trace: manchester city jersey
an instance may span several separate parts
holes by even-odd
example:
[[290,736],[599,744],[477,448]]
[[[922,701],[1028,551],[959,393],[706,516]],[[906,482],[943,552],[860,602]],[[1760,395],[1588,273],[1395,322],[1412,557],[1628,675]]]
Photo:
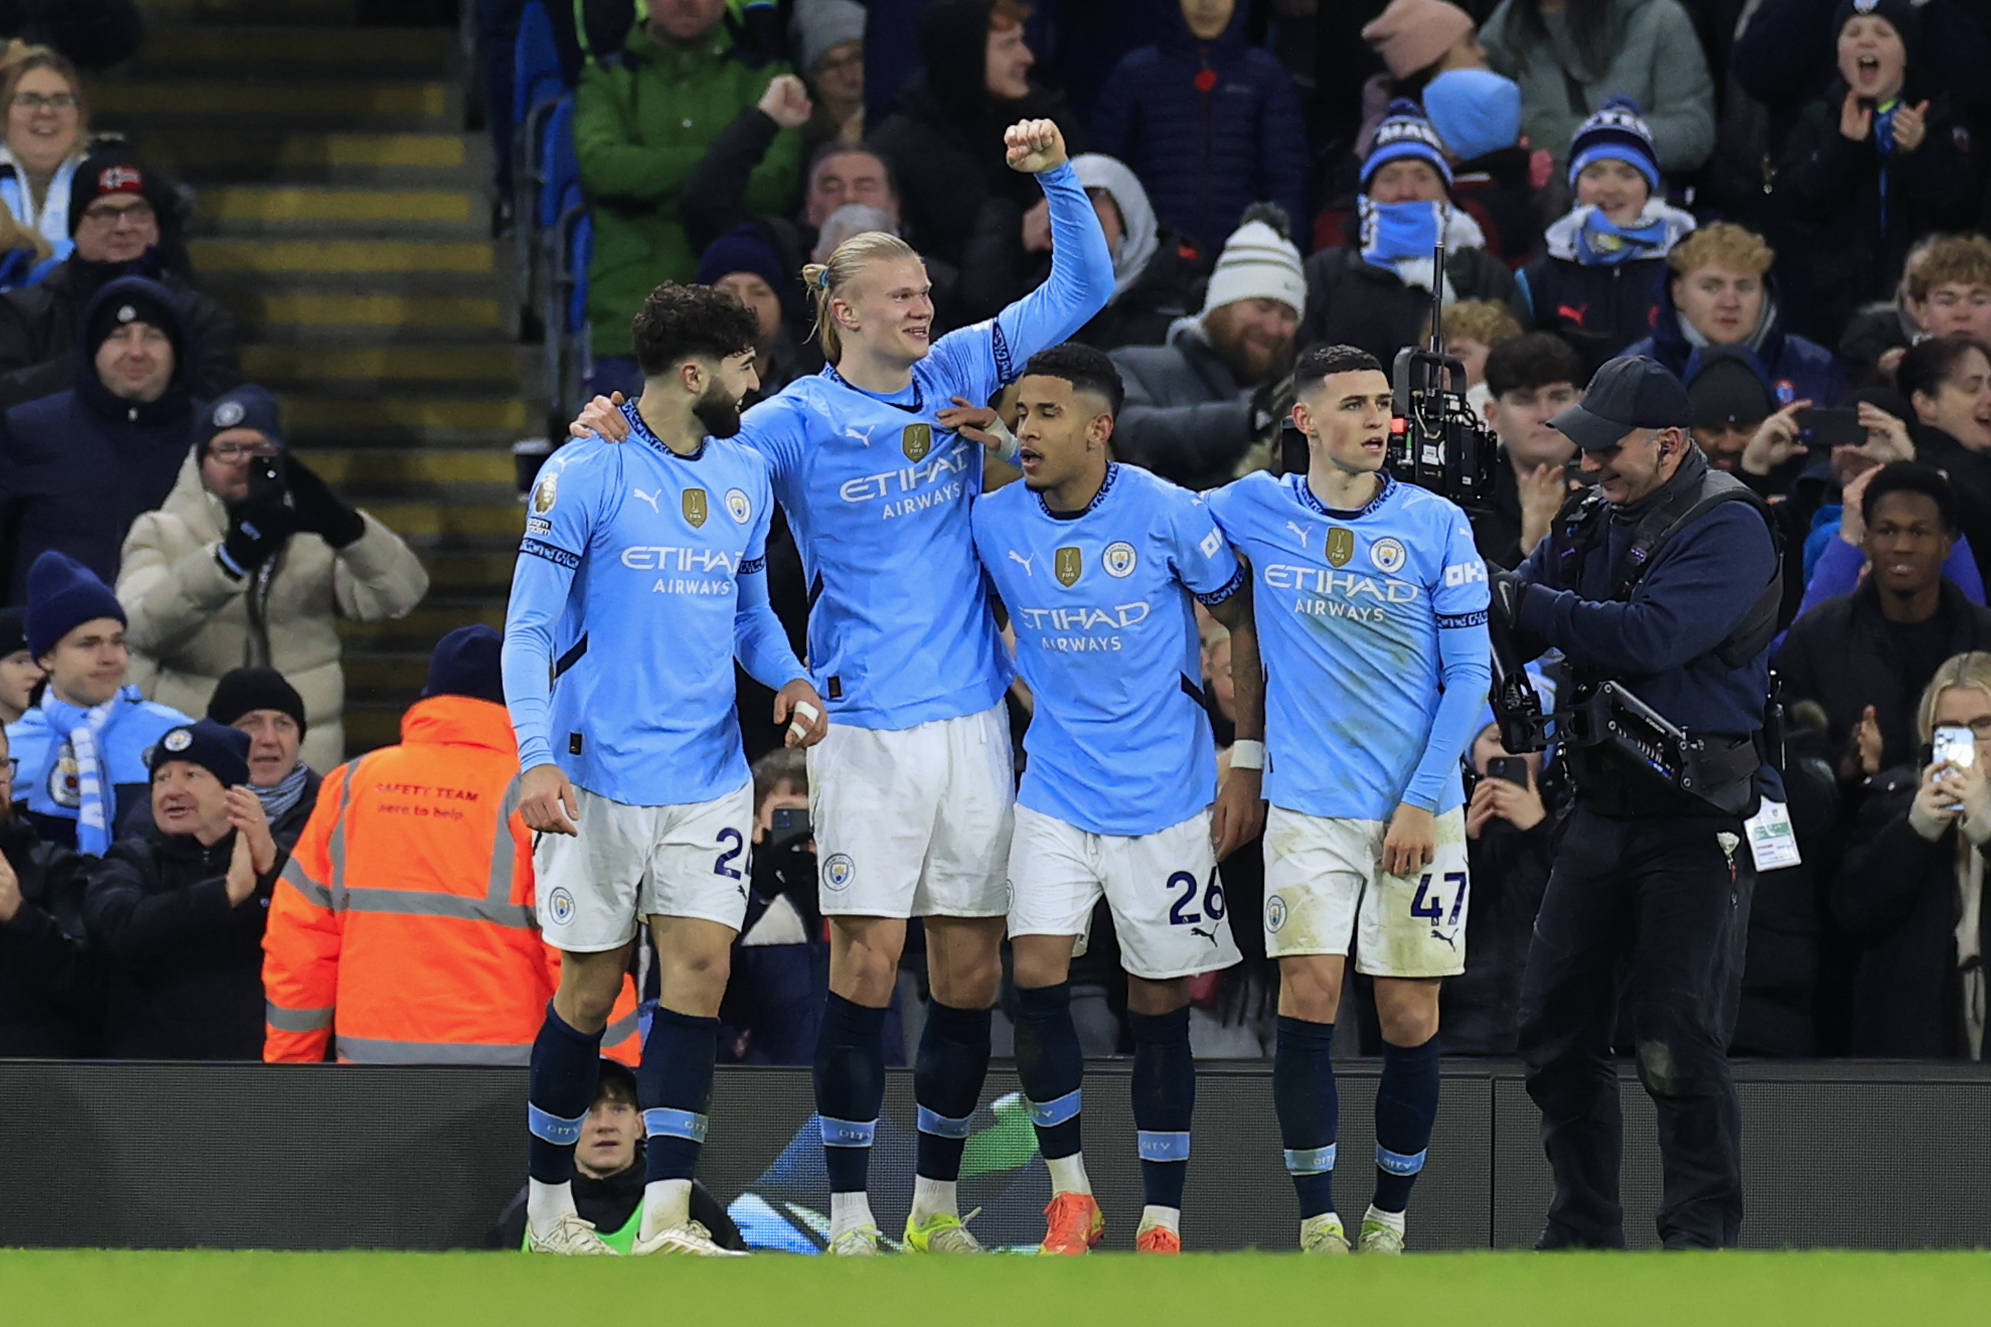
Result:
[[[1443,813],[1464,800],[1456,762],[1486,694],[1488,581],[1465,515],[1444,497],[1384,477],[1377,495],[1359,511],[1336,511],[1323,506],[1301,475],[1278,477],[1260,472],[1206,495],[1221,529],[1251,564],[1260,655],[1267,675],[1268,801],[1313,816],[1386,820],[1401,801]],[[1434,731],[1443,698],[1440,633],[1463,633],[1447,645],[1459,658],[1454,680],[1475,692],[1447,706],[1446,731]]]
[[1081,512],[1061,517],[1020,481],[980,500],[972,515],[976,549],[1009,614],[1017,643],[1017,663],[1034,696],[1035,711],[1024,744],[1029,758],[1018,795],[1019,803],[1093,833],[1139,836],[1185,821],[1210,803],[1217,789],[1213,737],[1199,691],[1198,637],[1189,595],[1219,603],[1243,588],[1243,572],[1201,499],[1143,470],[1115,463],[1093,502]]
[[807,653],[812,677],[836,721],[873,729],[899,729],[983,711],[1001,699],[1010,669],[994,624],[973,547],[969,511],[982,489],[983,448],[937,423],[955,395],[979,404],[1019,374],[1027,357],[1068,337],[1102,308],[1112,289],[1112,261],[1090,202],[1069,166],[1039,175],[1050,205],[1055,254],[1051,276],[1042,286],[992,319],[942,336],[912,369],[911,385],[886,396],[856,388],[829,366],[746,412],[740,440],[764,454],[803,560],[811,601]]
[[708,438],[693,456],[676,455],[650,432],[632,403],[623,407],[632,435],[621,446],[590,438],[567,444],[546,463],[532,494],[507,616],[503,671],[523,769],[553,760],[582,788],[627,805],[665,805],[706,801],[739,787],[747,778],[735,705],[734,653],[760,681],[777,688],[803,674],[767,604],[763,560],[772,499],[765,463],[733,441]]

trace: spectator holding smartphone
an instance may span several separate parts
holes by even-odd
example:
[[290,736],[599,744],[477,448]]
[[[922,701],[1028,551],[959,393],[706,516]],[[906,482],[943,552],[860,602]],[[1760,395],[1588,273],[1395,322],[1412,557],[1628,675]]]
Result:
[[402,616],[420,601],[428,586],[427,572],[400,536],[350,504],[284,445],[278,401],[262,388],[247,384],[218,398],[201,416],[196,439],[162,505],[137,519],[124,543],[116,589],[129,617],[134,681],[152,698],[186,712],[204,713],[222,675],[248,661],[281,672],[305,701],[304,764],[326,771],[344,760],[342,651],[336,620],[377,621]]
[[1862,946],[1854,984],[1851,1053],[1860,1057],[1983,1060],[1985,1049],[1986,993],[1984,958],[1991,945],[1991,912],[1984,899],[1986,845],[1991,842],[1991,788],[1984,767],[1991,754],[1991,653],[1973,650],[1944,661],[1923,693],[1917,716],[1917,735],[1924,744],[1915,763],[1896,767],[1877,778],[1850,835],[1830,901],[1837,920]]
[[[1510,1057],[1516,1054],[1520,987],[1534,922],[1548,879],[1553,847],[1568,802],[1555,780],[1544,786],[1544,753],[1513,755],[1502,745],[1498,727],[1489,716],[1468,753],[1470,790],[1465,820],[1473,895],[1467,923],[1466,948],[1472,957],[1463,976],[1448,979],[1441,989],[1441,1025],[1445,1053]],[[1545,678],[1533,677],[1549,705],[1555,693]]]

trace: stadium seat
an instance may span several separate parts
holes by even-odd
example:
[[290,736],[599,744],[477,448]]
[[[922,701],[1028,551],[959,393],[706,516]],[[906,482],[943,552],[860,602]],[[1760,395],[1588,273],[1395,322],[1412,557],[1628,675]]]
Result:
[[550,18],[540,0],[531,0],[521,14],[515,51],[514,78],[514,216],[522,220],[515,228],[514,302],[522,320],[530,305],[536,254],[533,228],[523,223],[524,218],[535,216],[541,187],[542,145],[551,119],[562,98],[567,96]]

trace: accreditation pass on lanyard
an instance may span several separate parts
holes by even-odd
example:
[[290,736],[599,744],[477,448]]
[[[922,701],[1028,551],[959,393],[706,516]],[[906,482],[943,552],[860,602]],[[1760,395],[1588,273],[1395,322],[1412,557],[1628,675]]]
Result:
[[1801,858],[1786,803],[1764,799],[1757,814],[1744,822],[1748,844],[1756,869],[1759,873],[1799,865]]

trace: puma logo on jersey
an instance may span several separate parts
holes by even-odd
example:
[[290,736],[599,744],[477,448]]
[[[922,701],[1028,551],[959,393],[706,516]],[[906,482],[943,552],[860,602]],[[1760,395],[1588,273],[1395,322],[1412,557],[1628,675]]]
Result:
[[1580,327],[1585,326],[1587,315],[1588,303],[1581,305],[1573,305],[1565,304],[1558,306],[1557,316]]
[[1456,930],[1453,934],[1445,934],[1434,926],[1431,930],[1431,937],[1444,941],[1454,952],[1458,951]]
[[1286,521],[1286,527],[1297,535],[1304,550],[1307,546],[1308,537],[1311,532],[1310,528],[1293,521]]
[[843,436],[857,440],[863,445],[868,448],[871,442],[871,435],[878,426],[875,424],[860,431],[855,426],[846,426],[843,432]]
[[1010,550],[1008,556],[1011,560],[1015,561],[1023,566],[1027,575],[1035,576],[1031,565],[1034,560],[1034,554],[1027,558],[1023,556],[1014,550]]
[[661,514],[657,503],[662,491],[646,492],[638,488],[632,488],[632,495],[642,500],[652,507],[653,514]]
[[1191,926],[1189,930],[1190,934],[1208,939],[1214,947],[1218,947],[1218,939],[1216,927],[1214,922],[1207,930],[1199,926]]

